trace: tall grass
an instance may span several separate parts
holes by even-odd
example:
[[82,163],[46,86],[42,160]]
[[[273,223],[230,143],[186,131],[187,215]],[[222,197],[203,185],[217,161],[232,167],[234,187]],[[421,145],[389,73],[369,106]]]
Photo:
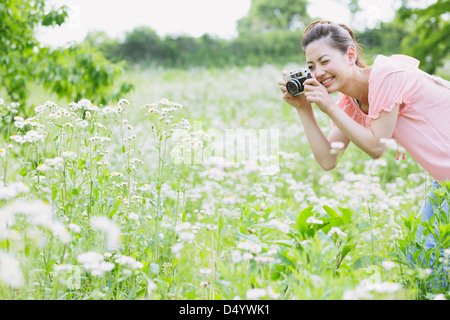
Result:
[[[130,72],[127,76],[136,84],[137,92],[111,106],[96,105],[87,99],[75,102],[39,102],[32,118],[22,119],[15,104],[2,102],[4,130],[0,144],[2,186],[0,192],[0,298],[5,299],[350,299],[432,298],[443,292],[429,287],[424,292],[416,285],[422,271],[403,262],[398,242],[405,237],[405,218],[418,212],[431,179],[409,155],[402,161],[395,161],[396,150],[389,150],[381,160],[373,160],[351,145],[340,159],[338,168],[331,172],[323,172],[313,158],[296,113],[282,101],[276,83],[281,69],[270,65],[243,68],[172,70],[155,69]],[[236,149],[243,145],[247,155],[251,146],[246,141],[261,142],[263,131],[279,138],[269,154],[258,154],[254,161],[239,160]],[[315,110],[319,122],[326,132],[330,121]],[[297,67],[289,64],[282,69]]]

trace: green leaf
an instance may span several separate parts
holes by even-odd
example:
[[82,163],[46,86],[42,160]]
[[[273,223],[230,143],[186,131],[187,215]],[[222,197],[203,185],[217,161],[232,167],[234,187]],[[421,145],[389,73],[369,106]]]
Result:
[[379,265],[383,258],[372,255],[366,255],[368,256],[363,256],[357,259],[353,264],[351,268],[351,269],[355,270],[361,268],[363,268],[374,265]]
[[306,223],[306,220],[313,215],[315,215],[313,211],[314,207],[308,207],[298,214],[297,221],[297,228],[299,233],[304,237],[302,238],[306,238],[314,236],[314,229],[311,229],[309,224]]
[[26,166],[24,167],[20,170],[20,175],[24,177],[28,174],[28,171]]
[[281,254],[277,253],[274,257],[276,262],[278,258],[280,261],[274,263],[277,265],[281,265],[290,266],[294,268],[296,268],[296,266],[290,259],[285,256]]
[[306,221],[309,217],[313,215],[313,211],[312,213],[313,208],[314,207],[310,206],[301,211],[297,217],[296,225],[298,230],[302,235],[306,235],[306,233],[308,229],[309,226],[307,225]]

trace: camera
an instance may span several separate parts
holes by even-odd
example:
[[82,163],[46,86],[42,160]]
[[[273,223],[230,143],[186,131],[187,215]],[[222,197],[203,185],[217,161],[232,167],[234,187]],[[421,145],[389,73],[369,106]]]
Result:
[[283,79],[287,81],[286,88],[289,93],[295,96],[299,95],[304,93],[304,88],[303,84],[306,79],[308,79],[312,78],[310,73],[308,69],[306,68],[302,68],[297,70],[289,72]]

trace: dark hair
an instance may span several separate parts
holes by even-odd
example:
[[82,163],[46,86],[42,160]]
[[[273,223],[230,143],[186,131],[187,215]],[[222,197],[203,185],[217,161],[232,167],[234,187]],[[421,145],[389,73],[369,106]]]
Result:
[[362,68],[366,67],[366,65],[362,59],[363,52],[359,44],[355,39],[353,31],[350,28],[343,24],[337,24],[327,20],[320,20],[312,23],[307,27],[303,35],[301,43],[303,52],[311,42],[324,38],[329,38],[332,46],[344,53],[346,53],[349,46],[353,47],[357,52],[356,65]]

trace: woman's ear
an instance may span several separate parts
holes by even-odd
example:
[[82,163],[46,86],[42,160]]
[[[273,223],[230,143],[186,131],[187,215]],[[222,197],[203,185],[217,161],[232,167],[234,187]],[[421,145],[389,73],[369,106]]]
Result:
[[357,61],[358,55],[356,49],[351,46],[350,45],[347,49],[347,56],[349,61],[349,65],[353,65],[356,64],[356,59]]

